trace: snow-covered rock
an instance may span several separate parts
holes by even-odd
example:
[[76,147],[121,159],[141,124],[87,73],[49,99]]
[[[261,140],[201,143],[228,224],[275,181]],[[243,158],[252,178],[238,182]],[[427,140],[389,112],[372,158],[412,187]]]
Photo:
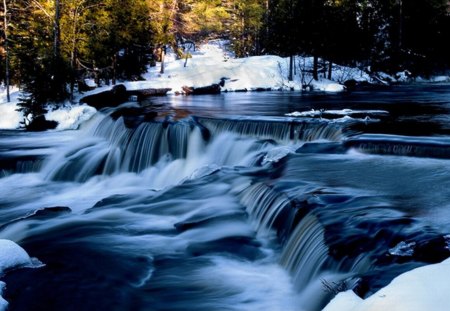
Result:
[[426,266],[418,268],[400,275],[396,278],[388,285],[366,299],[361,299],[351,290],[339,293],[322,311],[375,311],[384,310],[407,311],[445,311],[450,303],[450,284],[449,280],[450,274],[450,258],[441,263]]
[[[0,277],[7,271],[11,269],[25,267],[39,267],[43,265],[36,259],[32,259],[27,253],[24,249],[14,242],[9,240],[4,239],[0,239]],[[6,284],[0,281],[0,311],[4,311],[7,309],[8,303],[2,296]]]
[[91,106],[85,105],[66,105],[65,107],[57,109],[53,109],[46,114],[46,119],[56,121],[58,122],[57,130],[77,129],[82,123],[88,120],[95,114],[97,110]]
[[0,239],[0,275],[2,275],[6,270],[17,267],[23,266],[32,265],[31,259],[25,250],[18,245],[12,241],[3,239]]

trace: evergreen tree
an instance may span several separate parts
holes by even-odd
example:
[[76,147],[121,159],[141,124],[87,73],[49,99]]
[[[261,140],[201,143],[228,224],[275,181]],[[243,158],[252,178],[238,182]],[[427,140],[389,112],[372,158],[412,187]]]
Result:
[[16,14],[12,15],[12,22],[14,26],[11,33],[12,40],[12,60],[17,71],[18,80],[23,92],[19,110],[23,111],[25,116],[29,117],[28,121],[42,113],[45,112],[45,105],[49,102],[60,102],[67,98],[68,93],[66,87],[69,73],[64,60],[61,56],[55,49],[55,11],[50,2],[26,1],[15,1],[12,9]]

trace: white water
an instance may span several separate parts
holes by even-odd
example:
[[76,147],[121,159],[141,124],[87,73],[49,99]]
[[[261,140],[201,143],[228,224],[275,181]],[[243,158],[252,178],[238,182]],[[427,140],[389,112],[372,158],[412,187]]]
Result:
[[[391,197],[376,198],[375,193],[391,194],[389,185],[371,183],[370,179],[383,180],[388,172],[397,169],[397,176],[416,168],[417,159],[399,166],[399,160],[353,153],[348,154],[302,155],[293,153],[306,141],[339,141],[343,134],[339,127],[321,122],[307,123],[285,123],[277,121],[219,120],[210,119],[186,120],[176,123],[144,123],[128,129],[121,118],[115,121],[103,116],[98,116],[79,132],[53,133],[35,142],[26,136],[6,138],[10,142],[17,138],[19,147],[35,143],[41,156],[47,156],[39,172],[8,175],[0,179],[1,208],[0,237],[22,243],[51,261],[42,273],[48,288],[62,287],[61,301],[88,294],[83,285],[92,274],[109,286],[120,279],[116,292],[134,294],[123,300],[127,307],[151,305],[156,309],[183,310],[187,308],[202,310],[319,310],[333,295],[324,289],[323,279],[330,283],[351,280],[355,273],[363,273],[371,268],[370,251],[348,258],[343,254],[340,260],[331,259],[325,235],[325,223],[342,218],[341,212],[356,215],[350,227],[365,224],[359,213],[376,214],[376,209]],[[67,294],[64,289],[72,278],[80,292]],[[110,304],[110,294],[97,296],[99,306]],[[329,208],[322,220],[309,212],[317,206],[318,214]],[[63,275],[52,275],[52,267],[64,265]],[[347,176],[332,173],[341,166],[349,168]],[[391,212],[383,216],[401,219],[406,214]],[[359,209],[348,203],[363,198]],[[433,168],[444,163],[437,160],[425,166]],[[360,173],[369,168],[373,171],[365,179]],[[71,271],[78,262],[83,262],[77,270]],[[415,190],[405,186],[405,194]],[[424,172],[419,164],[418,175]],[[339,200],[348,193],[350,198]],[[57,210],[50,207],[69,207]]]

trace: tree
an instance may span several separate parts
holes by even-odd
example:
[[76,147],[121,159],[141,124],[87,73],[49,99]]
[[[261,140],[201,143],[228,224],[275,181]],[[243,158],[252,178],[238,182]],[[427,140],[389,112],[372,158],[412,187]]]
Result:
[[265,1],[259,0],[238,0],[228,3],[227,11],[230,17],[230,34],[232,39],[231,41],[234,51],[238,57],[240,57],[259,54],[261,50],[261,43],[260,36],[263,28],[265,9]]
[[8,32],[8,10],[6,0],[3,0],[3,11],[4,15],[3,24],[4,38],[5,70],[5,83],[7,94],[7,102],[10,102],[10,82],[9,65],[10,67],[9,60],[9,53]]
[[12,19],[13,26],[11,32],[13,56],[13,61],[19,83],[22,89],[22,94],[19,110],[23,111],[26,118],[29,122],[35,117],[45,112],[45,105],[49,102],[60,102],[67,98],[67,94],[66,84],[68,80],[68,72],[66,64],[64,60],[59,53],[56,21],[57,17],[55,7],[48,2],[42,2],[34,1],[15,1],[11,9],[13,10]]

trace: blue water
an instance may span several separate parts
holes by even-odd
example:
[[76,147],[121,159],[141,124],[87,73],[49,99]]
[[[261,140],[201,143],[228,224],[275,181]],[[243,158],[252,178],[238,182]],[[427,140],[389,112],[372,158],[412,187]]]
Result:
[[[449,133],[450,85],[421,85],[329,95],[323,94],[278,92],[260,93],[230,93],[213,96],[161,97],[145,103],[144,109],[128,102],[123,108],[101,111],[78,131],[31,133],[15,131],[0,131],[0,238],[13,240],[46,265],[36,269],[16,269],[0,277],[8,285],[2,296],[10,303],[10,310],[320,310],[339,290],[352,289],[362,297],[368,296],[401,273],[418,266],[441,261],[450,256],[447,236],[450,232],[450,138]],[[152,121],[141,116],[150,111],[158,111],[158,117]],[[297,117],[287,114],[299,112]]]

